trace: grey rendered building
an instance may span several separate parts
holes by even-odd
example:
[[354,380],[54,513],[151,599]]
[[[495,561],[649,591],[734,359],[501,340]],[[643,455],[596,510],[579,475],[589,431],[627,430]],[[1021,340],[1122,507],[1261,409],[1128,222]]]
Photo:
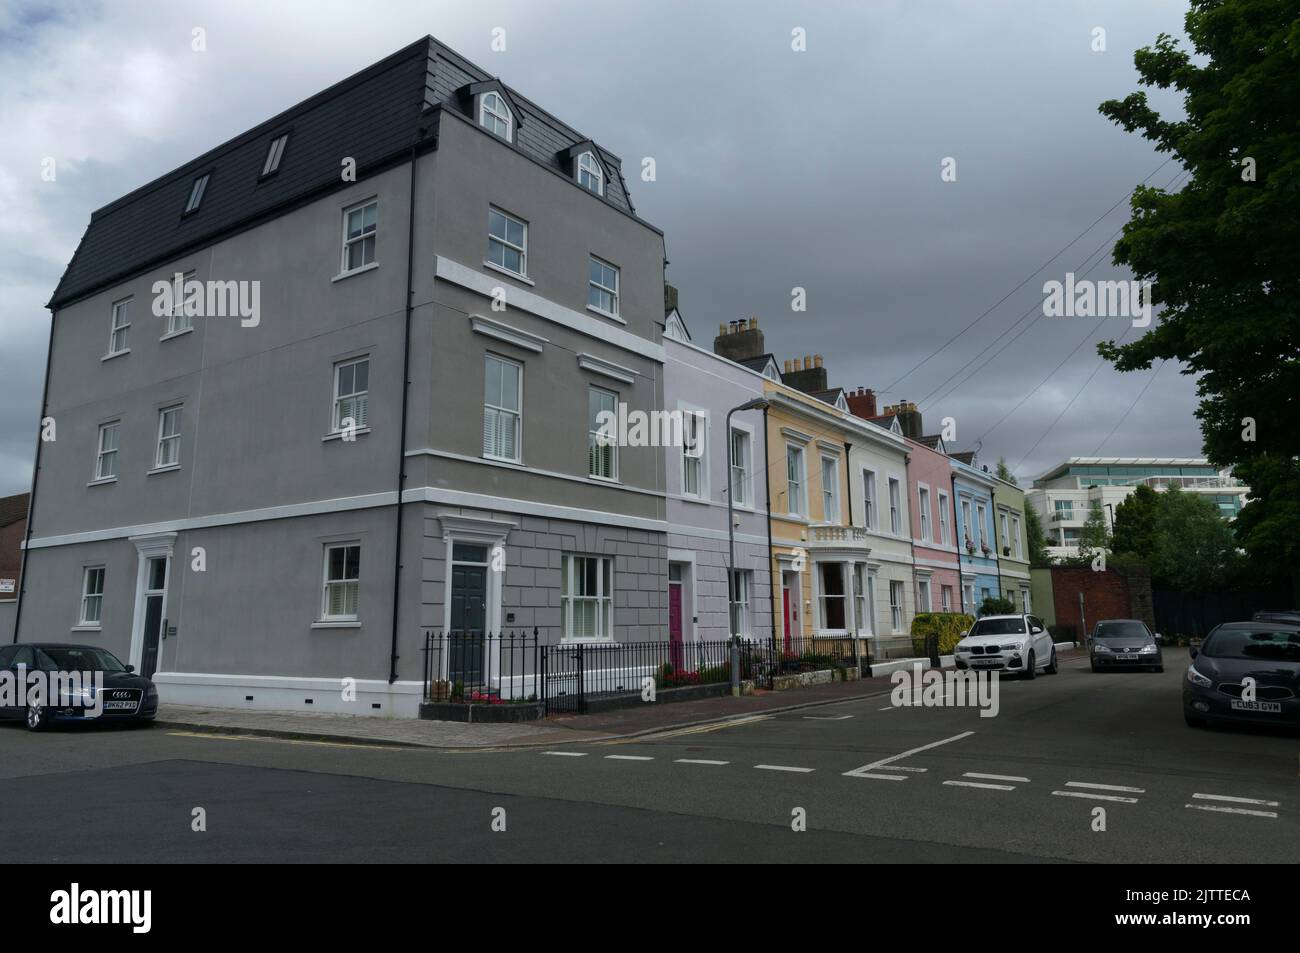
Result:
[[[593,446],[591,415],[624,402],[629,410],[663,408],[663,236],[635,214],[617,158],[429,36],[97,211],[55,293],[43,416],[54,419],[56,439],[40,443],[17,639],[100,643],[154,676],[165,701],[403,715],[416,712],[424,629],[537,630],[544,641],[663,639],[666,626],[667,550],[663,448]],[[159,295],[176,273],[186,277],[179,305]]]

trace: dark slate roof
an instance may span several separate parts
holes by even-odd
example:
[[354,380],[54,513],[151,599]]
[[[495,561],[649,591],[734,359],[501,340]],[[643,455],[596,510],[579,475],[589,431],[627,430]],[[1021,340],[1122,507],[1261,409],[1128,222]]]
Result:
[[26,518],[28,514],[29,493],[23,493],[16,495],[0,498],[0,527],[7,526]]
[[942,438],[941,435],[924,435],[916,441],[932,449],[937,449]]
[[897,415],[893,414],[887,414],[866,418],[866,419],[886,429],[890,429]]
[[835,404],[837,399],[843,392],[843,387],[837,387],[822,391],[813,392],[809,395],[829,404]]
[[[435,147],[441,109],[467,114],[465,89],[479,84],[500,86],[513,106],[516,122],[514,149],[561,175],[572,176],[568,150],[588,139],[430,36],[414,43],[94,212],[83,236],[48,305],[54,309],[99,290],[348,184],[341,181],[342,157],[355,158],[358,179],[406,159],[413,146]],[[634,217],[619,157],[597,146],[596,151],[608,171],[604,201]],[[287,131],[290,135],[277,173],[260,178],[270,142]],[[197,213],[182,216],[194,180],[205,172],[211,175]]]
[[974,466],[975,451],[962,451],[960,452],[954,452],[949,454],[950,457],[970,466]]
[[774,355],[767,353],[753,357],[740,360],[736,362],[749,369],[762,373],[771,361],[775,360]]

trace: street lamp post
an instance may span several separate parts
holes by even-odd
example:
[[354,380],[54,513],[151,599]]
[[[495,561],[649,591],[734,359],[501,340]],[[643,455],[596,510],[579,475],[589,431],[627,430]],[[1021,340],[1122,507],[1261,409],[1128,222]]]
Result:
[[733,486],[732,481],[733,465],[733,445],[731,437],[731,418],[734,413],[750,410],[767,410],[770,401],[762,397],[752,399],[728,411],[724,435],[727,447],[727,472],[726,481],[727,493],[729,556],[728,567],[728,617],[730,635],[731,686],[733,697],[740,694],[739,634],[734,608],[737,595],[736,587],[735,564]]

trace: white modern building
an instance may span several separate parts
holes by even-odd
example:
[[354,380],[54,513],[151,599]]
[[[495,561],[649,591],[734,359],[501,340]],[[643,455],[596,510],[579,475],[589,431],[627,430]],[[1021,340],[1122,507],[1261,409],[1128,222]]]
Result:
[[1048,544],[1048,553],[1054,557],[1078,555],[1080,535],[1094,500],[1099,502],[1108,528],[1113,531],[1115,508],[1142,484],[1161,492],[1172,486],[1208,497],[1226,519],[1233,519],[1245,503],[1250,489],[1228,471],[1216,468],[1204,458],[1070,457],[1033,481],[1033,488],[1026,492],[1026,500],[1039,514]]

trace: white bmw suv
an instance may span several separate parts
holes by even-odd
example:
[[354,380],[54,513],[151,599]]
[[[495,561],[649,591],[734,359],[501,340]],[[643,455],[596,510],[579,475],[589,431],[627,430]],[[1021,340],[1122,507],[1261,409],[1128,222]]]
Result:
[[956,668],[961,669],[984,670],[997,670],[1009,673],[1020,673],[1032,680],[1040,670],[1046,674],[1056,674],[1058,670],[1055,647],[1046,627],[1039,618],[1027,614],[986,616],[976,621],[968,632],[964,633],[954,652]]

